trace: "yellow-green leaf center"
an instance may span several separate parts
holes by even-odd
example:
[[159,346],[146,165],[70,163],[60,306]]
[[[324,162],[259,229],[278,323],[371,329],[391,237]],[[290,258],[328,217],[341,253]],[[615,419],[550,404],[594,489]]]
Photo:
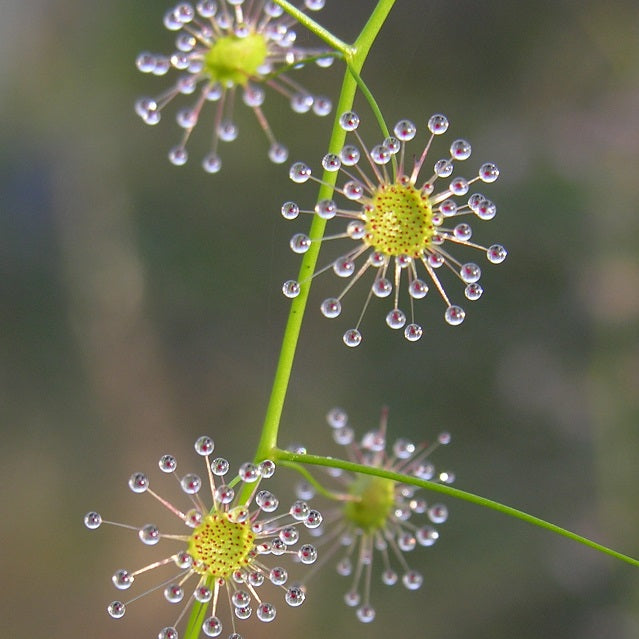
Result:
[[252,557],[255,535],[252,531],[248,522],[234,522],[227,513],[215,513],[205,516],[201,524],[195,528],[189,540],[187,550],[193,559],[193,569],[200,574],[226,579],[235,571],[247,565]]
[[367,212],[366,232],[365,241],[377,251],[394,256],[405,254],[411,257],[419,257],[430,243],[434,232],[432,206],[429,197],[413,186],[395,183],[380,185],[371,199],[372,209]]
[[225,86],[239,85],[243,86],[252,78],[258,75],[258,70],[264,62],[268,53],[266,40],[262,34],[254,33],[242,38],[233,35],[220,37],[204,56],[204,69],[213,82],[219,82]]
[[349,492],[355,499],[347,502],[344,508],[344,516],[364,532],[371,532],[383,528],[391,512],[394,502],[394,490],[395,482],[388,479],[360,474],[351,486]]

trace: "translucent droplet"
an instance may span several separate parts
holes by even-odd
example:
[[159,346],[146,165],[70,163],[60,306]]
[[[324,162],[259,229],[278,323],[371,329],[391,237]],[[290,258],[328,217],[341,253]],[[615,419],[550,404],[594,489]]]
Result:
[[298,282],[293,280],[289,280],[284,283],[282,287],[282,291],[285,296],[289,298],[294,298],[298,296],[300,292],[300,286]]
[[297,529],[293,527],[286,527],[279,532],[280,538],[287,546],[296,544],[299,539],[299,533]]
[[397,573],[390,569],[386,569],[382,574],[382,580],[384,584],[391,586],[397,583],[398,577]]
[[450,160],[446,159],[440,159],[435,163],[434,167],[434,171],[435,175],[441,178],[445,178],[450,176],[453,171],[453,164]]
[[226,120],[221,122],[217,128],[217,132],[220,140],[227,142],[233,141],[237,138],[239,131],[238,126],[230,120]]
[[241,465],[238,471],[238,475],[241,480],[246,483],[252,483],[258,480],[260,476],[259,471],[256,465],[252,463],[246,462]]
[[166,600],[170,603],[177,603],[181,602],[184,596],[184,592],[182,587],[178,584],[170,584],[165,587],[164,592],[164,596]]
[[370,157],[374,163],[380,165],[384,165],[388,163],[391,159],[392,155],[387,147],[383,145],[377,145],[372,148],[370,152]]
[[273,584],[278,586],[285,584],[288,578],[288,573],[284,568],[280,567],[275,567],[270,570],[269,575],[269,579]]
[[221,485],[216,488],[215,493],[215,500],[222,504],[227,504],[231,503],[233,499],[235,494],[233,489],[229,486],[225,485]]
[[173,627],[164,627],[158,634],[158,639],[178,639],[178,634],[177,630]]
[[440,213],[445,217],[449,217],[455,215],[457,211],[457,205],[452,199],[447,199],[440,204],[439,209]]
[[206,636],[211,637],[216,637],[220,635],[222,631],[222,624],[220,620],[215,616],[211,616],[204,621],[202,626],[202,630]]
[[466,286],[465,290],[465,294],[466,298],[472,301],[475,301],[480,298],[483,292],[483,289],[479,283],[473,283]]
[[141,541],[146,545],[154,545],[158,543],[160,539],[160,534],[159,530],[156,525],[151,524],[147,524],[138,531],[138,535]]
[[393,309],[387,314],[386,318],[386,322],[389,327],[393,329],[400,329],[405,325],[406,321],[406,317],[404,313],[399,309]]
[[194,445],[195,450],[199,455],[203,456],[207,456],[211,454],[214,449],[214,443],[211,437],[207,436],[200,436],[196,441]]
[[251,600],[250,593],[244,590],[238,590],[233,593],[231,599],[233,606],[237,607],[241,607],[249,605]]
[[180,483],[183,491],[187,494],[192,495],[198,493],[202,486],[202,481],[200,477],[196,474],[192,473],[188,473],[181,479]]
[[343,278],[351,276],[354,272],[355,268],[355,264],[353,260],[346,258],[338,258],[333,264],[333,270],[336,275]]
[[481,275],[481,269],[477,264],[468,262],[462,265],[460,269],[460,275],[462,279],[466,283],[475,283],[480,279]]
[[343,340],[346,345],[350,347],[356,347],[361,343],[362,339],[361,333],[356,329],[350,329],[343,334]]
[[409,287],[409,295],[414,299],[421,299],[425,297],[429,290],[427,284],[423,280],[419,279],[415,279],[410,282]]
[[404,552],[409,552],[413,550],[416,546],[416,538],[410,533],[405,532],[397,536],[397,544],[400,550]]
[[301,546],[297,553],[299,560],[304,564],[311,564],[315,562],[317,558],[317,551],[314,546],[309,544],[305,544]]
[[483,198],[481,202],[477,205],[474,211],[479,218],[483,220],[489,220],[495,217],[497,210],[496,205],[491,201],[485,198]]
[[299,587],[292,587],[287,590],[285,597],[286,603],[292,607],[296,607],[300,605],[304,602],[305,598],[305,594],[303,589]]
[[363,238],[366,234],[366,229],[365,224],[358,220],[354,220],[349,222],[347,226],[347,233],[350,238],[354,240],[359,240]]
[[331,113],[332,107],[332,101],[326,96],[315,96],[312,108],[314,113],[319,116],[323,117]]
[[364,623],[368,623],[372,622],[375,618],[375,610],[372,606],[368,605],[363,605],[357,609],[356,613],[359,620]]
[[177,462],[175,457],[169,454],[164,454],[159,460],[158,464],[161,471],[165,473],[170,473],[175,471],[177,467]]
[[427,258],[429,265],[433,268],[437,268],[441,267],[444,263],[444,259],[442,255],[438,253],[434,252],[429,254]]
[[134,578],[128,570],[124,569],[118,569],[112,577],[112,581],[115,587],[120,590],[124,590],[128,589],[133,584]]
[[292,220],[297,218],[300,212],[299,207],[295,202],[289,201],[283,204],[281,208],[281,213],[284,218],[288,220]]
[[288,149],[285,145],[276,142],[271,144],[269,148],[268,155],[270,161],[276,164],[282,164],[287,161],[289,153]]
[[342,162],[345,166],[354,166],[359,160],[361,156],[360,151],[356,146],[352,145],[345,145],[340,153],[340,157]]
[[124,603],[116,600],[110,603],[107,608],[108,614],[113,618],[118,619],[124,616],[126,611],[126,607]]
[[201,603],[205,603],[209,602],[212,598],[213,594],[211,589],[205,585],[199,585],[194,592],[194,596],[197,601]]
[[262,490],[257,493],[255,500],[257,504],[263,511],[268,512],[272,512],[278,508],[279,501],[274,494],[266,490]]
[[493,244],[487,251],[487,258],[490,262],[494,264],[498,264],[504,261],[507,255],[507,251],[503,246],[498,244]]
[[338,155],[331,153],[324,155],[322,161],[322,165],[325,170],[332,172],[339,170],[341,165],[341,161]]
[[228,473],[230,466],[229,461],[223,458],[219,457],[213,460],[210,465],[212,473],[217,476],[223,476]]
[[313,509],[314,510],[310,510],[304,522],[305,528],[313,529],[318,528],[321,524],[323,520],[321,513],[317,510]]
[[354,112],[350,111],[342,114],[339,119],[340,126],[346,131],[354,131],[359,125],[360,121],[359,116]]
[[363,197],[364,193],[364,187],[362,183],[356,180],[350,180],[344,184],[343,191],[345,196],[349,199],[353,201],[358,201]]
[[198,113],[187,108],[185,109],[181,109],[176,115],[176,120],[178,124],[181,128],[188,129],[192,129],[197,123],[198,117]]
[[493,163],[484,163],[479,170],[479,176],[482,181],[486,183],[491,183],[497,180],[499,176],[499,170],[497,166]]
[[251,85],[247,83],[244,88],[242,96],[243,101],[246,106],[253,107],[257,107],[261,106],[264,102],[265,96],[265,92],[262,87]]
[[376,278],[372,285],[372,291],[375,296],[379,298],[385,298],[389,296],[392,292],[392,283],[388,279],[384,278]]
[[333,200],[328,199],[322,200],[316,204],[315,209],[316,214],[321,218],[326,220],[331,219],[336,216],[337,210],[337,206]]
[[461,196],[465,195],[468,191],[469,187],[468,182],[465,178],[461,177],[457,177],[450,182],[449,188],[452,193],[457,196]]
[[310,178],[311,174],[311,169],[305,164],[301,162],[297,162],[292,165],[289,171],[289,176],[292,181],[296,183],[304,183]]
[[84,523],[87,528],[92,530],[97,528],[101,525],[102,521],[101,515],[96,512],[92,511],[87,513],[84,517]]
[[464,321],[465,315],[465,311],[461,307],[454,305],[447,307],[445,314],[445,319],[447,323],[454,326],[459,325]]
[[429,118],[428,123],[428,127],[431,132],[435,135],[439,135],[445,133],[448,128],[449,124],[448,119],[444,115],[440,114],[434,114]]
[[202,167],[207,173],[214,174],[219,172],[222,166],[221,159],[217,153],[211,152],[205,156],[202,162]]
[[411,441],[404,438],[400,438],[393,443],[393,452],[396,457],[400,459],[408,459],[415,453],[416,449],[415,444]]
[[402,576],[402,582],[405,587],[409,590],[416,590],[420,588],[423,582],[423,577],[418,571],[410,570]]
[[339,316],[341,312],[341,303],[338,299],[334,298],[326,298],[322,303],[320,307],[322,313],[325,317],[330,318],[334,318]]
[[168,155],[169,161],[176,166],[182,166],[187,162],[188,158],[188,154],[185,148],[178,146],[171,149]]
[[413,139],[416,135],[417,129],[414,123],[408,120],[400,120],[395,126],[393,130],[396,137],[400,140],[405,142]]
[[471,146],[469,142],[462,139],[458,139],[453,142],[450,147],[450,152],[453,159],[460,161],[468,159],[471,154]]
[[404,331],[404,335],[407,340],[411,342],[417,341],[422,338],[423,332],[423,328],[419,325],[415,323],[411,323],[406,326]]
[[272,460],[264,460],[258,464],[258,469],[259,473],[262,478],[270,478],[274,475],[276,468],[275,464]]
[[391,136],[384,139],[383,145],[388,148],[389,152],[393,155],[396,155],[400,151],[401,147],[401,142],[395,137]]
[[193,563],[192,557],[185,551],[181,551],[172,557],[177,567],[181,569],[186,569],[191,567]]
[[456,225],[453,231],[455,238],[462,241],[468,241],[472,236],[472,229],[470,225],[466,223],[461,223]]
[[432,546],[436,542],[439,537],[439,534],[436,529],[431,526],[423,526],[418,529],[416,533],[416,538],[419,545],[426,547]]
[[429,508],[428,512],[428,516],[431,521],[436,524],[442,524],[447,520],[448,516],[448,511],[446,506],[442,504],[435,504]]
[[234,608],[235,615],[240,619],[248,619],[252,613],[252,607],[248,606],[242,606]]
[[290,101],[290,105],[293,111],[301,114],[306,113],[312,108],[314,100],[313,96],[309,94],[305,93],[296,93],[291,97]]
[[276,611],[275,607],[271,604],[266,602],[262,602],[258,607],[256,613],[259,620],[263,622],[270,622],[274,620],[276,616]]
[[313,11],[318,11],[322,9],[325,5],[325,0],[304,0],[305,7]]
[[302,254],[308,251],[311,245],[311,240],[307,235],[300,233],[296,233],[291,239],[289,243],[292,251],[297,254]]

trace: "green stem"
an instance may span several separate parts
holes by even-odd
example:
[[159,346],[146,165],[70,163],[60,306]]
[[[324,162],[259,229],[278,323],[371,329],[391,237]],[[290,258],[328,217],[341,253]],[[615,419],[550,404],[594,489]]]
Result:
[[542,519],[492,500],[447,485],[419,479],[415,477],[398,473],[380,468],[359,464],[329,457],[289,452],[284,450],[276,450],[274,457],[276,461],[289,463],[308,464],[337,468],[357,473],[371,475],[392,480],[399,483],[414,485],[418,487],[472,503],[524,521],[528,523],[565,537],[634,566],[639,568],[639,560],[623,554]]
[[[256,461],[268,458],[276,447],[280,421],[284,403],[289,383],[299,336],[311,285],[311,278],[317,262],[321,242],[327,221],[315,215],[309,233],[312,242],[309,250],[304,254],[299,271],[300,293],[292,302],[283,338],[282,345],[260,439],[256,453]],[[348,66],[359,75],[369,51],[395,0],[380,0],[355,43],[345,54]],[[339,124],[339,118],[341,114],[352,109],[357,85],[356,76],[348,71],[344,77],[338,102],[331,136],[328,147],[329,153],[339,153],[344,144],[346,133]],[[337,173],[324,171],[317,201],[332,197]]]

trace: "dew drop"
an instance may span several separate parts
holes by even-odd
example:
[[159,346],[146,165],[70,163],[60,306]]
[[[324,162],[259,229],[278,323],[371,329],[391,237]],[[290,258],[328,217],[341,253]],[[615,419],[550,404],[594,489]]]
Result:
[[272,460],[264,460],[258,464],[258,472],[262,478],[270,478],[274,475],[276,468],[275,464]]
[[420,588],[423,582],[423,577],[418,571],[410,570],[402,576],[402,582],[405,587],[409,590],[416,590]]
[[236,617],[243,620],[249,618],[252,613],[252,608],[248,605],[246,606],[236,607],[234,610]]
[[325,199],[318,202],[315,207],[315,211],[317,215],[321,218],[326,220],[334,218],[337,212],[337,206],[334,201],[329,199]]
[[188,154],[185,148],[180,146],[176,146],[170,150],[168,156],[169,160],[173,165],[178,166],[182,166],[187,162],[188,158]]
[[158,639],[178,639],[178,634],[177,630],[173,627],[164,627],[158,634]]
[[214,443],[211,437],[207,436],[200,436],[196,441],[194,445],[195,450],[199,455],[204,456],[208,456],[213,452],[214,448]]
[[341,165],[341,161],[338,155],[331,153],[324,155],[322,160],[322,164],[323,168],[327,171],[331,172],[338,171]]
[[315,115],[322,117],[326,116],[331,113],[332,107],[332,101],[326,96],[315,96],[312,108]]
[[469,142],[462,139],[458,139],[453,142],[450,147],[451,157],[456,160],[461,161],[465,160],[469,158],[471,154],[471,146]]
[[205,156],[202,162],[202,166],[204,170],[208,173],[213,174],[217,173],[221,170],[222,164],[221,160],[218,154],[213,151]]
[[436,524],[440,524],[445,522],[448,517],[448,511],[446,506],[442,504],[435,504],[429,508],[428,512],[428,516],[431,521]]
[[288,578],[288,573],[284,568],[280,567],[275,567],[270,570],[269,575],[269,579],[273,585],[279,586],[285,584]]
[[284,218],[288,220],[292,220],[298,217],[299,213],[299,206],[295,202],[289,201],[283,204],[281,208],[281,213]]
[[247,462],[241,465],[238,471],[238,475],[241,481],[248,483],[252,483],[258,480],[260,476],[259,473],[258,467],[254,464]]
[[158,543],[160,539],[160,534],[159,530],[156,525],[151,524],[147,524],[141,528],[138,532],[139,539],[146,545],[154,545]]
[[368,605],[363,605],[357,609],[356,613],[359,620],[363,623],[369,623],[373,621],[375,617],[375,610],[372,606]]
[[218,618],[214,616],[211,616],[204,621],[202,625],[202,630],[206,636],[211,637],[216,637],[220,635],[222,631],[222,624]]
[[177,461],[175,457],[169,454],[165,454],[158,460],[158,465],[161,471],[165,473],[170,473],[175,471],[177,467]]
[[250,595],[248,591],[242,590],[238,590],[233,593],[231,600],[234,607],[242,607],[246,606],[250,604]]
[[487,251],[487,258],[490,262],[494,264],[498,264],[504,261],[507,255],[507,251],[503,246],[498,244],[493,244]]
[[372,291],[375,296],[379,298],[385,298],[389,296],[392,292],[392,284],[388,279],[384,278],[376,278],[372,285]]
[[359,593],[351,590],[344,594],[344,600],[347,606],[353,607],[359,604],[361,599]]
[[360,120],[358,115],[354,111],[350,111],[342,114],[339,119],[340,126],[346,131],[354,131],[359,126]]
[[305,527],[309,529],[314,529],[318,528],[321,524],[323,520],[321,513],[317,510],[313,509],[308,514],[304,522]]
[[134,578],[128,570],[124,569],[118,569],[112,577],[112,581],[115,587],[120,590],[124,590],[128,589],[133,584]]
[[448,177],[452,174],[453,170],[453,164],[450,160],[446,159],[440,159],[435,163],[434,168],[434,172],[437,177],[444,178]]
[[291,249],[294,253],[298,254],[302,254],[307,252],[311,245],[311,240],[307,235],[300,233],[296,233],[291,239],[289,243]]
[[446,309],[445,314],[445,319],[447,323],[454,326],[459,325],[464,321],[465,315],[465,311],[460,307],[455,305],[451,305]]
[[312,95],[305,93],[296,93],[291,97],[290,101],[290,105],[293,111],[300,114],[306,113],[313,107],[314,99]]
[[423,280],[419,279],[415,279],[409,283],[409,295],[414,299],[421,299],[425,297],[429,290],[427,284]]
[[255,500],[258,506],[265,512],[272,512],[276,510],[279,504],[279,502],[275,495],[269,491],[265,490],[262,490],[257,493]]
[[442,114],[434,114],[429,118],[428,123],[428,127],[431,132],[435,135],[440,135],[446,132],[447,128],[448,130],[449,123],[448,119]]
[[333,269],[334,273],[340,277],[346,278],[350,276],[354,273],[355,267],[354,261],[347,258],[338,258],[333,264]]
[[97,528],[101,525],[102,521],[101,515],[94,511],[92,511],[87,513],[84,517],[84,523],[87,528],[92,530]]
[[481,276],[481,269],[477,264],[468,262],[462,265],[460,269],[460,275],[463,281],[468,284],[477,282]]
[[364,238],[366,234],[366,229],[365,224],[358,220],[354,220],[349,222],[346,230],[349,237],[354,240],[359,240]]
[[457,177],[450,182],[449,188],[452,193],[457,196],[461,196],[465,195],[468,191],[469,187],[468,182],[465,178],[461,177]]
[[497,180],[499,176],[499,170],[497,166],[493,163],[484,163],[479,170],[479,176],[482,181],[486,183],[491,183]]
[[326,298],[322,303],[320,307],[322,313],[325,317],[330,318],[335,318],[339,316],[341,312],[341,302],[336,298]]
[[453,233],[456,239],[462,241],[468,241],[472,236],[472,229],[470,225],[466,223],[461,223],[456,225],[453,231]]
[[385,145],[381,144],[373,147],[370,152],[370,157],[374,163],[380,165],[384,165],[388,163],[391,159],[392,155],[389,149]]
[[472,301],[475,301],[479,299],[483,293],[483,289],[480,284],[476,283],[472,283],[465,287],[465,294],[466,298]]
[[126,611],[126,607],[124,603],[116,600],[110,603],[107,608],[108,613],[112,618],[117,619],[122,618]]
[[404,331],[404,335],[407,340],[411,342],[417,341],[422,338],[423,332],[423,328],[419,325],[415,323],[411,323],[406,326]]
[[202,481],[200,477],[196,474],[192,473],[188,473],[181,479],[180,483],[183,491],[187,494],[192,495],[198,493],[202,485]]
[[382,580],[384,584],[391,586],[397,583],[398,577],[397,573],[390,569],[386,569],[382,574]]
[[412,140],[416,136],[417,129],[414,123],[409,120],[400,120],[395,126],[393,130],[395,135],[399,140],[404,142]]
[[305,164],[301,162],[295,162],[291,167],[289,171],[289,176],[292,181],[296,183],[304,183],[310,178],[311,174],[311,169]]
[[305,598],[305,593],[303,589],[295,586],[288,589],[285,596],[286,603],[292,607],[296,607],[300,605],[304,602]]
[[386,318],[386,322],[389,327],[393,329],[400,329],[405,325],[406,321],[406,316],[401,310],[396,308],[392,310],[387,314]]
[[170,584],[165,587],[164,592],[164,596],[166,600],[170,603],[177,603],[181,602],[184,596],[184,592],[182,587],[177,584]]
[[364,193],[364,187],[360,181],[354,180],[350,180],[344,184],[343,191],[345,196],[350,200],[355,201],[359,200],[363,197]]
[[223,476],[228,473],[230,466],[229,461],[223,458],[219,457],[213,460],[210,465],[212,471],[214,475],[219,476]]
[[297,553],[299,560],[304,564],[311,564],[315,562],[317,558],[317,551],[314,546],[309,544],[305,544],[301,546]]
[[289,298],[294,298],[298,296],[300,292],[300,286],[298,282],[293,280],[289,280],[284,283],[282,287],[282,291],[285,296]]
[[420,546],[428,547],[433,545],[437,540],[439,538],[439,534],[436,529],[431,526],[424,526],[419,528],[416,532],[416,539]]
[[268,156],[271,162],[275,164],[282,164],[287,161],[288,157],[288,148],[284,145],[278,142],[271,144],[268,152]]
[[259,620],[263,622],[270,622],[274,620],[276,616],[276,611],[275,607],[271,604],[266,602],[262,602],[258,607],[256,613]]
[[343,340],[346,345],[350,347],[356,347],[361,343],[362,339],[361,333],[356,329],[350,329],[343,334]]
[[356,146],[352,145],[345,145],[341,151],[340,156],[342,163],[346,166],[353,166],[358,163],[361,156],[360,151]]

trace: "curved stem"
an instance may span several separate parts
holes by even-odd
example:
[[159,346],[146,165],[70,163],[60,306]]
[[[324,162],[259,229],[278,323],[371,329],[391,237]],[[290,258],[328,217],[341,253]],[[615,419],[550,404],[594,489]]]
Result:
[[[311,285],[311,277],[314,272],[320,248],[320,241],[324,234],[326,220],[315,215],[309,233],[311,247],[303,256],[297,280],[301,282],[299,294],[292,302],[283,338],[282,345],[260,439],[255,457],[258,461],[269,457],[277,445],[277,439],[281,415],[289,383],[297,345]],[[345,54],[349,68],[359,75],[369,51],[395,0],[380,0],[355,43]],[[357,85],[355,75],[347,71],[343,80],[328,148],[329,153],[338,153],[344,145],[346,133],[339,124],[339,118],[342,113],[352,109]],[[318,200],[328,199],[332,196],[337,176],[335,172],[324,171],[323,182],[319,190]]]
[[392,471],[333,458],[314,455],[295,453],[278,449],[274,456],[276,461],[310,464],[342,469],[356,473],[371,475],[388,479],[401,483],[413,485],[428,490],[439,493],[497,511],[567,538],[639,568],[639,560],[621,553],[561,527],[519,510],[500,503],[447,485],[419,479],[413,476],[400,474]]

